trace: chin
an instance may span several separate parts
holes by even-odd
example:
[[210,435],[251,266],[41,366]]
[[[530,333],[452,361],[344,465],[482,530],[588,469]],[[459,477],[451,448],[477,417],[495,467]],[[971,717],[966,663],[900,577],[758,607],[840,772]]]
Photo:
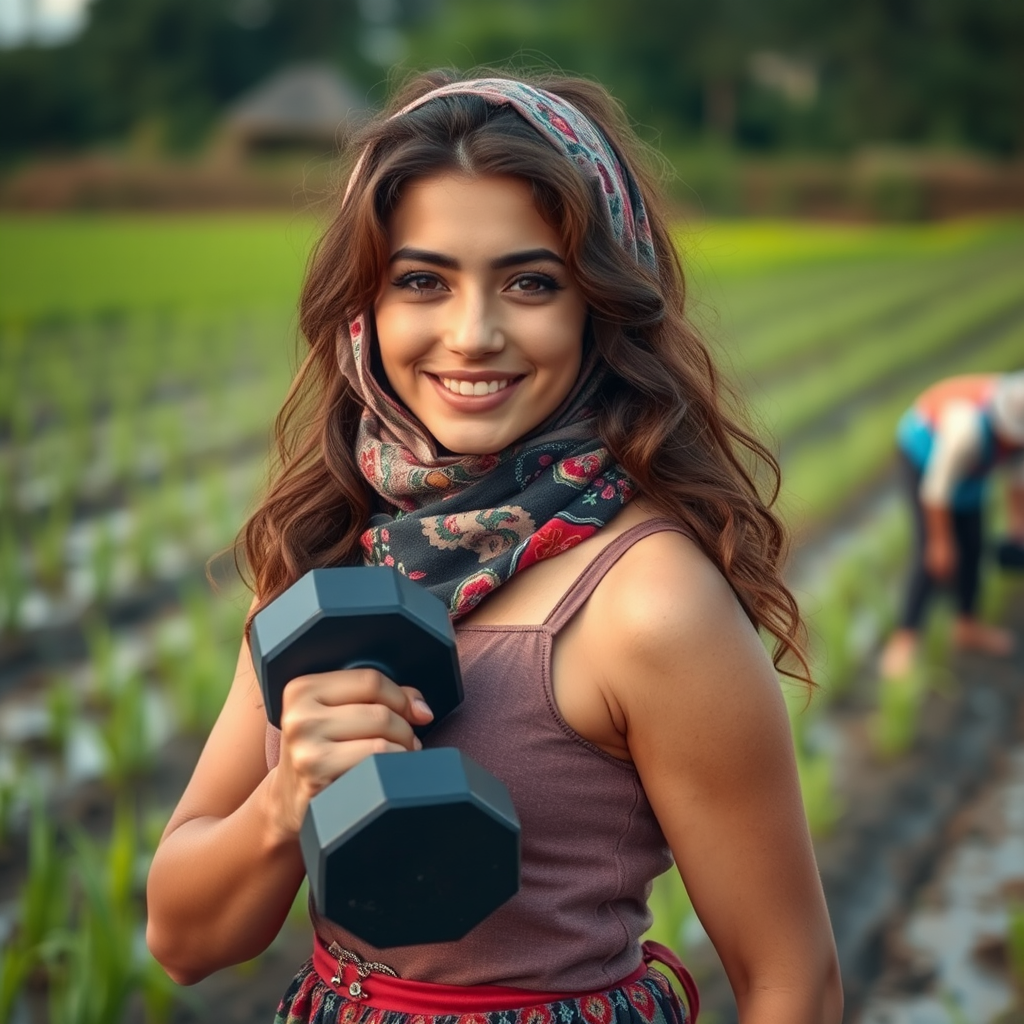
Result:
[[480,456],[496,454],[508,445],[503,444],[497,447],[482,442],[478,440],[472,442],[462,439],[450,438],[450,444],[443,439],[435,436],[435,440],[440,448],[454,455],[471,456]]

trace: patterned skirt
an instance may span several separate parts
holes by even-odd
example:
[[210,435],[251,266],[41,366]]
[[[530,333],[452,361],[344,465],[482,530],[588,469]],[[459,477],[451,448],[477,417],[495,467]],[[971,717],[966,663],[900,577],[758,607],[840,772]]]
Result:
[[291,983],[278,1008],[274,1024],[689,1024],[689,1017],[684,1006],[663,974],[652,968],[639,980],[602,992],[521,1009],[438,1015],[425,1015],[386,1010],[348,999],[326,984],[317,973],[311,959],[305,963]]

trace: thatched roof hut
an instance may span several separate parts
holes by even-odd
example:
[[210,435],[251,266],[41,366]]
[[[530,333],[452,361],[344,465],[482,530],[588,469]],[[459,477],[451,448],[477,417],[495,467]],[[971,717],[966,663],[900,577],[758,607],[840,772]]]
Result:
[[355,119],[364,114],[368,108],[366,100],[332,65],[320,63],[302,63],[285,67],[237,99],[226,111],[215,147],[220,155],[240,157],[283,150],[302,150],[322,153],[335,150]]

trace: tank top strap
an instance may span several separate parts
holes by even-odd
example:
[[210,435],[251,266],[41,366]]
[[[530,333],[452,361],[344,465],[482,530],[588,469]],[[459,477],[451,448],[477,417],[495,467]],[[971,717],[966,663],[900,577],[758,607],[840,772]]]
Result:
[[681,533],[693,539],[690,531],[674,520],[664,517],[650,519],[631,527],[607,544],[582,571],[561,597],[542,623],[556,634],[564,627],[591,595],[606,573],[634,543],[654,533],[670,531]]

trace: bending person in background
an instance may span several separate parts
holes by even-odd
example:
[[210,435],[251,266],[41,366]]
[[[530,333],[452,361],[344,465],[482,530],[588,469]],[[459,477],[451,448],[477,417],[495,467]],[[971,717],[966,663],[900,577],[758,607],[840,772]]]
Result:
[[1003,375],[964,375],[940,381],[925,391],[901,419],[897,434],[916,527],[914,554],[901,623],[883,651],[880,667],[884,677],[902,676],[912,667],[928,600],[937,588],[952,586],[957,606],[953,640],[957,647],[998,656],[1010,655],[1014,647],[1013,633],[980,621],[975,617],[985,533],[983,520],[988,480],[993,470],[1005,466],[1013,474],[1008,487],[1010,536],[1024,543],[1024,371]]

